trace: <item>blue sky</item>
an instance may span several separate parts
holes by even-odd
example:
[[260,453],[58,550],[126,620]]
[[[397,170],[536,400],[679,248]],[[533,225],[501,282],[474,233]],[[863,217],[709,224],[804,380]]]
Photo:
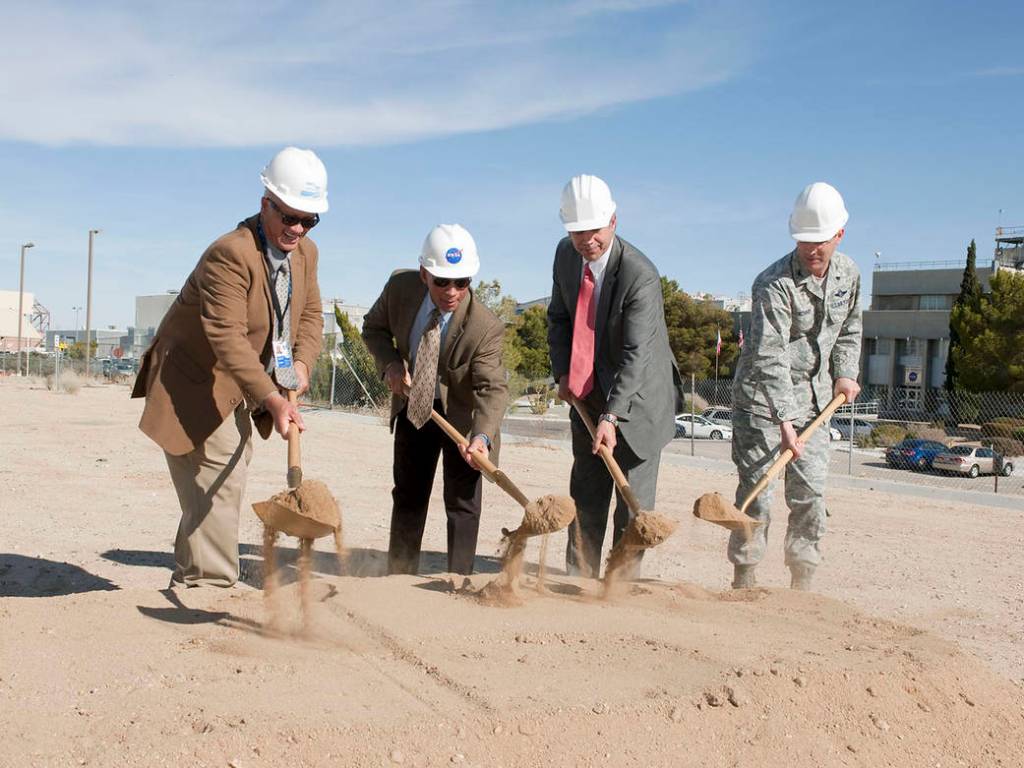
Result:
[[647,0],[549,0],[545,2],[228,2],[41,2],[5,7],[0,41],[0,169],[0,289],[17,290],[19,244],[31,240],[25,284],[51,312],[57,328],[74,325],[73,306],[85,306],[87,229],[101,228],[95,248],[94,326],[133,324],[135,295],[179,288],[207,244],[258,208],[260,168],[286,143],[315,149],[328,166],[331,209],[313,235],[322,252],[320,278],[323,295],[369,304],[393,268],[413,266],[424,236],[435,223],[459,221],[474,234],[483,259],[482,279],[496,278],[521,301],[548,294],[553,247],[563,233],[556,213],[561,186],[575,173],[595,173],[608,180],[619,207],[619,231],[687,290],[734,295],[748,289],[756,272],[792,248],[786,225],[791,203],[805,183],[825,179],[843,192],[851,217],[843,247],[869,276],[876,250],[886,262],[961,258],[972,236],[988,259],[997,222],[1024,226],[1024,57],[1013,36],[1024,24],[1024,4],[1007,2],[780,3]]

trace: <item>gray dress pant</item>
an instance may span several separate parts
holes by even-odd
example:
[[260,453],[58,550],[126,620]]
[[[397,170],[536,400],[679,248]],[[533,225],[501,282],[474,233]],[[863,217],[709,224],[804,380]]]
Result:
[[[620,539],[631,517],[631,513],[624,499],[614,486],[614,481],[600,456],[592,453],[593,441],[585,425],[573,409],[570,416],[574,459],[570,481],[570,493],[577,506],[577,522],[569,526],[566,556],[566,568],[569,574],[597,577],[600,573],[601,557],[613,491],[616,501],[613,516],[612,546]],[[612,454],[625,475],[643,510],[654,510],[660,453],[648,460],[639,459],[624,440],[621,433],[617,433],[617,444]],[[604,407],[593,394],[584,404],[594,423]],[[625,575],[634,578],[639,575],[642,550],[637,553],[635,562]]]
[[249,410],[241,404],[214,432],[206,441],[191,452],[181,456],[165,454],[182,513],[175,542],[175,568],[171,582],[192,586],[232,586],[237,582],[239,574],[238,524],[249,464],[252,454],[252,426]]

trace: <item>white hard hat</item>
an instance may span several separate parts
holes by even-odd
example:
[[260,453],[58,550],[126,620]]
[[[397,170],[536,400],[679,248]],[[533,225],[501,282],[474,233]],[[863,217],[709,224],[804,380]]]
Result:
[[426,237],[419,260],[420,265],[433,276],[445,278],[462,278],[475,276],[481,267],[475,241],[468,231],[459,224],[441,224],[433,228]]
[[575,176],[565,185],[561,194],[560,217],[567,231],[572,232],[600,229],[608,226],[616,209],[616,204],[612,199],[609,187],[603,180],[596,176],[584,174]]
[[327,173],[324,165],[313,151],[290,147],[286,147],[277,153],[260,174],[260,178],[265,188],[272,193],[290,208],[309,213],[322,213],[328,211],[327,188]]
[[830,240],[845,226],[849,218],[843,199],[835,188],[824,182],[816,182],[805,187],[796,200],[789,221],[790,234],[795,240],[805,242],[822,242]]

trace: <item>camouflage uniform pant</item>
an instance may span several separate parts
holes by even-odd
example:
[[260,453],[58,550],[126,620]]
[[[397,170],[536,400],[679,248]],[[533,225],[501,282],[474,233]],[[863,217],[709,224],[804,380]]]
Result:
[[[826,528],[826,514],[824,494],[829,458],[829,431],[822,426],[810,437],[800,458],[789,463],[785,469],[785,500],[790,511],[784,545],[786,565],[818,565],[821,559],[819,545]],[[778,456],[781,439],[779,426],[766,419],[736,410],[733,415],[732,457],[740,478],[736,493],[736,505],[738,509],[749,493]],[[748,506],[747,515],[762,521],[748,541],[740,530],[732,532],[728,545],[728,558],[734,565],[755,565],[763,558],[766,547],[773,490],[778,481],[774,481]],[[799,433],[807,424],[793,425]]]

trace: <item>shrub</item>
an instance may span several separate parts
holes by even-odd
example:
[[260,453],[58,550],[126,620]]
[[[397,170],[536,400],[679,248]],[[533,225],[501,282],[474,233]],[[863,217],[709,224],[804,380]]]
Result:
[[698,394],[696,395],[688,394],[684,396],[684,404],[680,413],[691,413],[691,400],[693,401],[692,410],[695,414],[700,414],[709,406],[707,401]]
[[45,385],[48,390],[62,392],[73,395],[78,393],[82,385],[82,381],[78,374],[72,370],[68,370],[61,373],[60,380],[58,389],[56,374],[48,374],[45,378]]
[[857,443],[865,447],[890,447],[902,441],[908,434],[906,428],[896,424],[880,424],[872,429],[870,435],[864,436],[861,442]]
[[938,441],[948,445],[949,438],[944,428],[933,426],[916,425],[908,428],[906,437],[911,438],[915,438]]
[[982,434],[987,437],[999,437],[1015,439],[1018,434],[1024,433],[1024,420],[1007,417],[998,417],[982,424],[981,427]]
[[983,441],[990,445],[996,451],[1006,457],[1013,457],[1024,456],[1024,442],[1002,437],[996,437]]

